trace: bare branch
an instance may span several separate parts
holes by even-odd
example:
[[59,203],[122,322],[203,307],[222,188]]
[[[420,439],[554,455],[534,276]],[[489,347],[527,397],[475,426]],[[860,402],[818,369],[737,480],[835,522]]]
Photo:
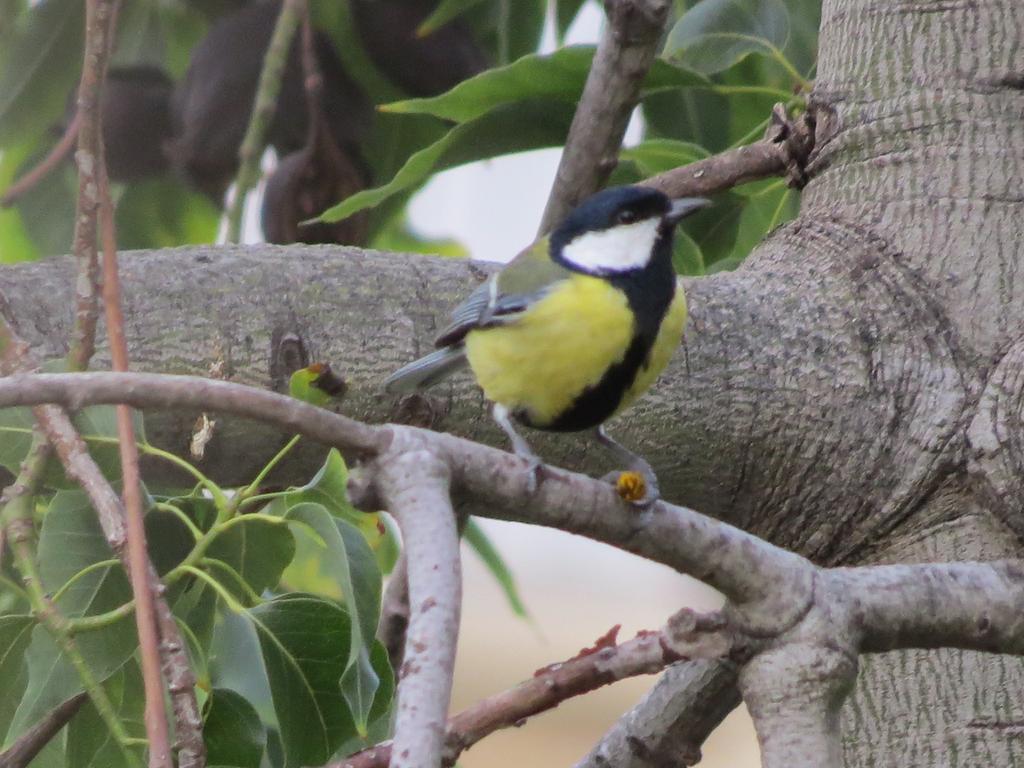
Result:
[[97,236],[100,202],[100,181],[104,173],[102,169],[103,143],[101,120],[101,95],[119,6],[116,0],[89,0],[86,4],[86,20],[84,60],[77,98],[78,146],[75,156],[79,171],[78,191],[73,249],[78,265],[79,276],[76,282],[76,323],[68,358],[71,370],[85,370],[94,351],[100,289]]
[[[659,672],[667,666],[685,659],[719,657],[729,652],[731,640],[723,619],[717,614],[699,615],[688,608],[671,617],[663,630],[641,632],[633,639],[621,644],[615,643],[619,627],[615,626],[591,647],[582,650],[573,658],[537,670],[531,678],[508,690],[487,698],[449,719],[446,731],[445,765],[452,765],[461,753],[496,730],[521,725],[526,718],[554,708],[567,699],[584,694],[626,678]],[[381,744],[351,756],[329,768],[387,768],[392,752],[391,744]]]
[[1020,561],[997,561],[986,563],[957,563],[872,566],[825,571],[826,577],[836,582],[832,589],[843,592],[856,602],[861,637],[860,652],[880,652],[903,648],[926,648],[953,647],[1005,653],[1024,654],[1024,615],[1020,612],[1024,601],[1024,567]]
[[409,427],[365,425],[287,397],[240,384],[197,377],[131,373],[14,375],[0,381],[0,407],[55,402],[74,410],[90,404],[126,403],[140,409],[190,407],[247,416],[272,423],[343,450],[373,456],[392,450],[399,439],[413,439],[448,461],[454,484],[473,504],[475,514],[557,527],[603,541],[667,565],[711,584],[740,604],[759,602],[767,620],[785,625],[806,609],[797,597],[809,594],[813,567],[806,560],[733,527],[680,507],[661,502],[641,514],[627,508],[609,484],[555,468],[543,466],[540,486],[532,494],[525,459],[449,435]]
[[701,746],[710,734],[740,702],[735,664],[724,661],[695,661],[670,667],[641,701],[614,724],[576,768],[660,768],[666,765],[694,766],[701,760]]
[[669,0],[606,0],[607,23],[600,41],[563,150],[553,186],[539,228],[540,233],[547,232],[584,198],[596,191],[614,168],[630,116],[637,103],[642,83],[653,61],[669,10]]
[[[140,649],[140,655],[145,697],[145,725],[148,743],[150,768],[173,768],[158,636],[155,616],[153,587],[160,584],[149,559],[144,525],[139,456],[131,410],[127,405],[119,404],[116,409],[119,454],[123,481],[123,497],[127,538],[127,566],[135,607],[134,614]],[[113,367],[114,371],[127,371],[129,367],[127,344],[125,338],[120,281],[117,262],[114,214],[105,162],[105,154],[101,145],[98,155],[97,177],[99,188],[101,237],[103,250],[102,266],[104,307]]]
[[461,601],[461,574],[457,525],[449,497],[449,474],[447,465],[433,454],[410,445],[400,453],[386,454],[378,460],[379,471],[377,481],[381,495],[399,524],[403,535],[409,586],[410,618],[403,661],[399,674],[392,768],[436,768],[441,762],[446,721],[452,685]]
[[15,741],[10,747],[0,754],[0,768],[26,768],[38,754],[70,721],[89,697],[83,692],[60,704],[49,712],[30,729]]
[[856,656],[848,654],[846,649],[817,644],[790,643],[756,656],[742,668],[739,678],[740,689],[756,728],[764,768],[837,768],[842,764],[839,721],[839,710],[856,677]]
[[41,161],[12,184],[8,188],[0,199],[0,207],[5,208],[11,207],[20,197],[33,189],[67,158],[77,143],[79,127],[81,120],[81,115],[77,112],[68,124],[60,140]]

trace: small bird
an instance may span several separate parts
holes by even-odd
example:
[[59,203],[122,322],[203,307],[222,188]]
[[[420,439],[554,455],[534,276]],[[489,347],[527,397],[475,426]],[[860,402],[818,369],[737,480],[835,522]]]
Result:
[[630,500],[643,507],[659,498],[657,480],[648,462],[610,438],[602,424],[629,406],[653,384],[680,343],[687,314],[684,293],[678,286],[671,258],[675,226],[683,217],[711,203],[704,198],[671,199],[657,190],[637,185],[604,189],[581,203],[548,235],[540,238],[474,291],[452,312],[450,324],[435,338],[436,351],[401,368],[385,381],[386,392],[409,392],[426,389],[468,364],[488,400],[493,403],[492,415],[510,440],[515,453],[530,460],[534,486],[541,461],[513,425],[512,420],[534,429],[558,432],[594,431],[594,436],[626,469],[643,477],[642,490]]

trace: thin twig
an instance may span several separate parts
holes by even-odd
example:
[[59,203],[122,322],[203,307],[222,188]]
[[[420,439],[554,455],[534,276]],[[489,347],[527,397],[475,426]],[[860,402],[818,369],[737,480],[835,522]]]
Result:
[[461,602],[461,574],[457,525],[449,494],[449,469],[447,464],[428,451],[404,451],[381,457],[379,479],[381,492],[402,531],[409,586],[410,619],[403,662],[400,670],[394,730],[395,734],[391,768],[435,768],[440,764],[444,747],[444,730],[451,693]]
[[239,153],[240,164],[228,216],[228,242],[240,241],[245,199],[249,191],[256,185],[260,175],[260,159],[266,144],[265,137],[276,110],[277,100],[292,41],[302,16],[301,9],[305,0],[284,0],[266,52],[249,123]]
[[0,754],[0,768],[26,768],[39,753],[77,713],[88,698],[87,694],[83,692],[58,705],[13,743],[10,747]]
[[111,734],[129,765],[139,765],[137,757],[127,746],[127,734],[100,680],[96,678],[77,645],[71,632],[68,620],[57,608],[46,593],[39,572],[36,559],[34,523],[32,517],[33,496],[24,487],[12,486],[4,491],[2,502],[2,517],[4,527],[7,531],[16,566],[31,604],[33,615],[37,617],[78,675],[82,685]]
[[68,358],[72,370],[86,370],[95,349],[95,334],[99,311],[100,277],[97,238],[100,199],[99,184],[103,146],[101,119],[102,86],[108,64],[117,9],[116,0],[87,0],[86,7],[85,51],[77,99],[78,145],[75,157],[79,172],[73,251],[78,262],[78,278],[75,289],[76,297],[75,329],[72,336]]
[[667,17],[670,3],[666,0],[606,0],[607,24],[600,41],[563,150],[553,186],[542,218],[539,233],[546,232],[584,198],[596,191],[614,168],[630,116],[638,101],[643,80],[653,61]]
[[[131,410],[127,405],[117,405],[116,413],[119,453],[122,470],[124,504],[126,519],[128,570],[136,609],[134,613],[140,646],[140,654],[145,696],[145,722],[149,751],[149,768],[173,768],[157,629],[144,524],[138,449]],[[103,297],[113,370],[123,372],[128,370],[128,353],[124,333],[124,322],[117,262],[114,217],[102,149],[97,177],[100,187],[100,218],[103,247]]]
[[[730,643],[725,622],[717,614],[701,615],[685,608],[670,619],[666,627],[659,631],[642,632],[627,642],[616,644],[617,626],[572,658],[537,670],[531,678],[510,689],[487,698],[449,719],[446,729],[445,765],[452,765],[462,752],[497,730],[521,725],[527,718],[554,708],[570,698],[582,695],[623,679],[660,672],[669,664],[696,658],[717,658],[729,652]],[[381,744],[346,758],[328,768],[387,768],[392,752],[392,744]]]
[[79,127],[81,120],[81,115],[77,111],[67,126],[59,141],[41,161],[12,184],[0,199],[0,207],[9,208],[23,195],[33,189],[67,158],[77,143]]

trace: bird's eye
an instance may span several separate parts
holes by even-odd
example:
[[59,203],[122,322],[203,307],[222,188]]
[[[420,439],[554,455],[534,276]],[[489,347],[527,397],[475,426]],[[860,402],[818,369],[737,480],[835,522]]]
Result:
[[638,219],[636,212],[627,209],[619,212],[616,217],[617,223],[625,225],[635,223]]

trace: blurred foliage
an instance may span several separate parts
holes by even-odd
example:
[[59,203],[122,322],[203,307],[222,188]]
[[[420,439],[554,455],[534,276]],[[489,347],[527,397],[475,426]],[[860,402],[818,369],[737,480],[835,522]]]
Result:
[[[281,160],[271,171],[261,214],[268,241],[344,242],[411,251],[463,253],[457,244],[425,241],[407,226],[405,209],[410,197],[438,172],[461,164],[528,150],[562,145],[593,54],[593,46],[560,47],[539,54],[545,34],[559,46],[585,2],[573,0],[312,0],[316,57],[325,82],[319,109],[308,112],[297,41],[293,46],[268,140]],[[117,185],[119,242],[125,248],[155,248],[215,240],[227,190],[238,168],[237,155],[278,4],[272,0],[123,0],[117,43],[103,105],[109,165]],[[644,134],[640,144],[626,151],[612,181],[627,184],[662,169],[759,138],[772,105],[780,100],[798,109],[813,72],[821,0],[676,0],[662,51],[644,85],[641,106]],[[83,14],[81,0],[3,0],[0,9],[0,189],[6,188],[53,147],[71,116],[80,61]],[[719,205],[687,222],[677,249],[677,266],[691,275],[738,264],[758,239],[796,211],[798,193],[761,189],[723,194]],[[76,187],[73,164],[69,160],[0,216],[0,264],[67,252]],[[313,137],[309,118],[328,128]],[[323,224],[309,222],[321,212]]]
[[[388,515],[359,513],[348,501],[346,463],[336,450],[304,487],[274,486],[273,470],[298,442],[293,438],[245,488],[220,488],[187,461],[151,445],[138,421],[140,448],[149,458],[171,462],[194,478],[195,487],[147,492],[149,541],[198,675],[211,764],[255,768],[320,764],[388,736],[395,677],[375,636],[383,577],[394,567],[401,544]],[[269,139],[283,163],[264,215],[273,217],[275,239],[348,238],[389,250],[466,255],[457,242],[424,240],[408,226],[409,197],[440,170],[498,155],[562,145],[595,48],[581,45],[538,54],[544,28],[560,46],[584,0],[312,0],[317,56],[326,82],[321,114],[307,112],[301,67],[293,50]],[[277,5],[243,0],[123,0],[110,82],[103,103],[121,246],[155,248],[214,240],[222,215],[224,190],[237,168],[237,152]],[[799,108],[813,71],[819,0],[677,0],[663,50],[642,88],[643,136],[623,152],[611,182],[629,183],[759,138],[775,101]],[[41,579],[61,612],[90,622],[76,640],[131,738],[142,735],[142,695],[128,585],[83,496],[54,465],[36,502]],[[5,188],[48,153],[70,120],[81,58],[82,0],[0,0],[0,190]],[[83,689],[73,666],[33,616],[9,556],[2,559],[0,583],[0,741],[7,746],[49,709]],[[800,196],[779,180],[764,180],[718,195],[715,206],[687,219],[677,238],[675,261],[680,272],[697,275],[736,267],[765,234],[796,214]],[[70,246],[76,178],[71,161],[65,163],[0,216],[0,264],[58,254]],[[89,703],[71,725],[36,761],[41,766],[121,766],[126,757]],[[112,408],[83,409],[75,419],[105,475],[120,476]],[[33,418],[27,409],[0,410],[0,465],[15,472],[28,451]],[[324,365],[312,365],[291,377],[291,395],[326,408],[345,387]],[[526,615],[509,569],[479,526],[469,523],[465,538],[500,583],[513,611]],[[302,228],[300,220],[327,196],[326,220],[342,221],[361,210],[359,226]],[[343,171],[347,198],[336,201]],[[311,166],[338,163],[325,174]]]

